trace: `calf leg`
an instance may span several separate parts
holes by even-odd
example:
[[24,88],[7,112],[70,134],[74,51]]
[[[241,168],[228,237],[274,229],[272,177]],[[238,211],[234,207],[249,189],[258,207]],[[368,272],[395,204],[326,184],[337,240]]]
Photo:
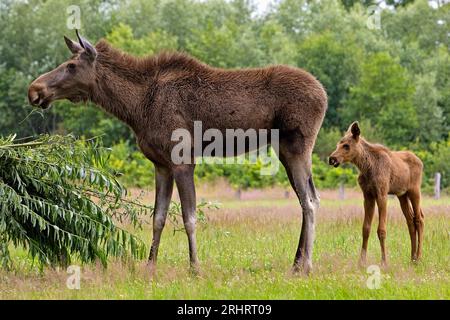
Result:
[[180,198],[182,209],[182,214],[184,225],[188,238],[191,270],[195,273],[199,272],[195,231],[196,223],[196,198],[194,180],[194,165],[182,165],[175,168],[173,172],[178,191]]
[[155,205],[153,215],[153,238],[150,251],[149,258],[149,263],[153,268],[156,264],[161,235],[166,222],[167,212],[170,204],[173,188],[173,177],[171,172],[168,168],[160,167],[155,165],[155,180],[156,190]]
[[403,196],[398,197],[399,199],[402,211],[406,219],[409,232],[411,241],[411,260],[414,261],[417,259],[417,242],[416,227],[414,221],[414,217],[407,195],[403,195]]
[[408,196],[411,202],[413,208],[414,214],[414,224],[416,229],[418,241],[416,256],[416,260],[420,260],[422,253],[423,239],[424,221],[424,217],[423,212],[420,205],[421,198],[420,194],[420,190],[416,190],[414,191],[409,193]]
[[371,196],[364,194],[364,209],[365,213],[362,231],[363,240],[362,245],[360,259],[360,265],[362,266],[366,265],[367,259],[367,253],[368,241],[371,229],[371,226],[374,214],[375,206],[375,198]]
[[386,195],[382,195],[378,196],[376,201],[377,203],[379,214],[379,223],[377,232],[378,236],[380,242],[381,250],[382,265],[385,266],[387,265],[387,258],[385,245],[385,241],[387,232],[386,227],[387,229],[387,193]]

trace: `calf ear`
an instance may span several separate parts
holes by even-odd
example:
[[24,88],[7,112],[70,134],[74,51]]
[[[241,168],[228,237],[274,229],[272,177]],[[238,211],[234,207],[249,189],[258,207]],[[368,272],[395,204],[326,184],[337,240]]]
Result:
[[350,129],[351,134],[352,132],[353,138],[358,139],[360,135],[360,130],[359,125],[357,121],[355,121],[355,122],[351,124]]
[[73,54],[77,54],[81,52],[83,49],[78,43],[74,42],[70,39],[65,36],[64,35],[64,39],[66,43],[66,44],[69,49]]
[[97,55],[97,52],[93,45],[87,40],[80,36],[78,30],[76,30],[76,34],[79,41],[80,46],[84,49],[84,52],[82,53],[82,57],[86,58],[90,61],[93,62],[95,59]]

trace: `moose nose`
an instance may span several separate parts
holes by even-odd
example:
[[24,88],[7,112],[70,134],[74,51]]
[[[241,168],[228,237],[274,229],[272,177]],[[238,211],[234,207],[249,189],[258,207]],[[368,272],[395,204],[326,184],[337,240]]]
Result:
[[39,93],[35,91],[31,91],[31,89],[28,93],[28,97],[30,104],[34,106],[38,105],[40,100]]
[[331,157],[333,156],[329,157],[329,165],[334,165],[338,164],[338,161],[336,157]]
[[41,101],[41,97],[42,99],[45,95],[45,90],[44,86],[41,85],[36,83],[32,83],[29,88],[28,93],[28,99],[30,104],[34,106],[38,106]]

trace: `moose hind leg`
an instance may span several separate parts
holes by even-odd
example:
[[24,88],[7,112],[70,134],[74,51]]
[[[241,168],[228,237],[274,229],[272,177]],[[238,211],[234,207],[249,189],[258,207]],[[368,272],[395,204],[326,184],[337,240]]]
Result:
[[410,193],[409,192],[408,196],[411,202],[413,208],[414,216],[414,222],[416,229],[418,242],[417,245],[417,249],[416,256],[417,260],[420,260],[422,253],[423,242],[424,222],[424,217],[420,203],[421,201],[420,191],[414,191]]
[[180,198],[182,209],[182,215],[185,229],[188,237],[190,261],[191,270],[194,274],[198,273],[199,269],[195,231],[196,225],[196,198],[194,180],[194,165],[183,165],[174,169],[174,176]]
[[417,242],[416,227],[414,221],[414,215],[410,205],[409,202],[407,195],[403,195],[403,196],[398,197],[400,202],[401,208],[404,215],[405,216],[411,241],[411,260],[414,261],[417,259]]
[[280,148],[280,159],[285,167],[290,181],[293,188],[296,193],[301,205],[303,217],[301,232],[298,246],[294,261],[293,269],[295,272],[302,270],[307,274],[312,270],[312,256],[315,228],[314,221],[316,212],[319,206],[319,196],[312,180],[311,163],[311,154],[296,154],[284,151]]

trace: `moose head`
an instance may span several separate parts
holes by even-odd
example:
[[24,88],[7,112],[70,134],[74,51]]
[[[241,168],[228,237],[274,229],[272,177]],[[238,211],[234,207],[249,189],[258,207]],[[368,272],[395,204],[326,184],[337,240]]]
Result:
[[31,105],[39,107],[43,109],[47,109],[53,101],[58,100],[67,99],[73,102],[85,101],[89,99],[92,86],[95,84],[95,64],[97,52],[93,45],[88,41],[79,35],[78,30],[76,32],[78,43],[71,40],[64,36],[65,41],[67,46],[73,55],[69,60],[63,63],[53,70],[42,75],[32,82],[28,91],[28,98]]
[[358,122],[353,122],[349,127],[346,133],[342,139],[338,143],[335,151],[330,155],[329,160],[329,165],[337,167],[342,163],[351,162],[359,155],[361,151],[360,146],[360,135],[361,133]]

